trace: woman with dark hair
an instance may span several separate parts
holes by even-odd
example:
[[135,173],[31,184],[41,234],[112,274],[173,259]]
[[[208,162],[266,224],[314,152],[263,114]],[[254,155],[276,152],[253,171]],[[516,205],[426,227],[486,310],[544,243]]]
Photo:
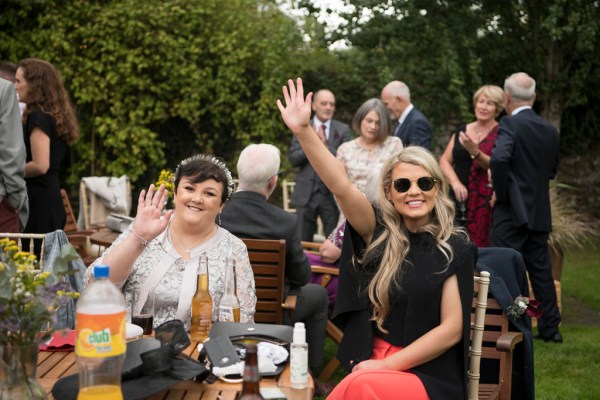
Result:
[[390,135],[391,127],[388,112],[384,104],[378,98],[373,98],[364,102],[353,116],[352,129],[360,135],[356,138],[340,145],[337,151],[337,158],[341,160],[352,183],[364,193],[366,191],[369,179],[373,173],[378,171],[388,158],[402,149],[403,145],[399,138]]
[[336,357],[352,372],[330,394],[329,399],[432,399],[466,399],[470,318],[476,250],[464,231],[453,225],[454,207],[448,195],[448,189],[435,157],[427,150],[419,146],[409,146],[388,159],[381,170],[376,206],[372,204],[349,180],[343,167],[319,140],[309,124],[312,93],[304,97],[302,82],[299,78],[295,86],[291,79],[283,90],[285,106],[278,99],[278,106],[286,124],[298,139],[315,171],[335,196],[347,219],[345,239],[352,242],[354,254],[352,265],[342,269],[333,319],[343,326],[344,334]]
[[[233,180],[230,172],[222,161],[210,155],[195,155],[182,161],[176,169],[174,181],[174,200],[175,210],[163,211],[168,195],[163,184],[156,190],[153,184],[149,189],[140,193],[136,217],[128,230],[121,234],[94,264],[106,264],[110,266],[110,280],[120,287],[125,295],[128,306],[133,302],[132,293],[137,290],[146,296],[153,291],[155,295],[155,313],[153,323],[155,327],[169,320],[178,319],[184,322],[186,329],[190,330],[190,319],[191,301],[196,288],[196,279],[200,256],[206,256],[208,260],[209,290],[213,300],[213,320],[217,320],[218,305],[223,295],[227,258],[235,259],[237,293],[240,304],[240,322],[253,322],[256,300],[253,275],[246,247],[242,241],[226,230],[215,224],[215,220],[233,191]],[[87,268],[86,281],[92,277],[93,268]]]
[[26,150],[26,160],[25,175],[29,200],[29,219],[24,231],[28,233],[47,233],[59,229],[63,229],[66,221],[66,215],[60,191],[59,173],[60,165],[69,145],[78,140],[79,130],[74,108],[63,84],[61,77],[53,65],[43,60],[31,58],[21,61],[17,70],[15,86],[21,102],[26,104],[23,116],[23,127]]

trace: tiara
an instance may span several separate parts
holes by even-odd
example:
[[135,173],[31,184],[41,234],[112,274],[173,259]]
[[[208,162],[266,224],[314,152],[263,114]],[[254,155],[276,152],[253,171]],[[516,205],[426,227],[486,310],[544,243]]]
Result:
[[184,159],[180,162],[176,168],[175,173],[175,177],[178,177],[180,172],[180,168],[190,162],[195,161],[207,161],[211,163],[221,169],[224,173],[227,179],[227,190],[228,194],[227,198],[231,197],[234,188],[234,184],[231,172],[230,171],[222,160],[216,157],[210,155],[202,154],[197,154]]

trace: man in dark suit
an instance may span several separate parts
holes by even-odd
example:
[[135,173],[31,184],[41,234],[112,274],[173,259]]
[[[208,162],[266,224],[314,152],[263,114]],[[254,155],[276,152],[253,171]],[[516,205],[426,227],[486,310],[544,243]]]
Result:
[[432,129],[426,117],[418,110],[414,106],[411,102],[410,91],[407,85],[400,81],[392,81],[385,86],[381,93],[381,99],[387,108],[392,119],[395,123],[393,130],[393,135],[399,137],[405,147],[413,145],[421,146],[431,151]]
[[[295,207],[298,220],[298,232],[302,241],[313,241],[313,235],[316,229],[318,216],[320,216],[323,223],[325,236],[328,236],[337,225],[339,217],[339,210],[333,196],[315,172],[309,162],[296,137],[293,137],[288,154],[291,164],[299,169],[295,181],[295,186],[292,196],[292,201]],[[321,89],[314,94],[312,105],[314,116],[311,123],[320,139],[327,145],[331,153],[336,155],[337,149],[341,144],[351,139],[350,129],[348,125],[332,119],[335,109],[335,98],[332,92],[326,89]]]
[[552,226],[549,193],[549,181],[556,175],[558,164],[559,138],[556,128],[534,112],[532,108],[535,98],[535,80],[523,72],[511,75],[504,83],[506,115],[500,122],[498,134],[490,161],[490,166],[495,197],[490,238],[490,245],[494,247],[510,247],[522,253],[535,297],[541,304],[543,315],[538,321],[539,336],[546,341],[559,343],[563,341],[558,329],[561,318],[557,305],[557,300],[549,256],[547,241]]
[[225,206],[221,214],[221,226],[240,238],[271,239],[286,239],[285,274],[286,295],[290,293],[297,295],[297,305],[291,315],[292,323],[305,322],[309,356],[309,368],[314,369],[320,367],[323,361],[324,344],[328,314],[328,300],[326,288],[308,283],[311,273],[309,261],[303,250],[296,228],[296,216],[266,201],[276,187],[280,162],[280,154],[277,148],[269,144],[251,144],[244,149],[240,155],[237,166],[239,182],[237,191]]

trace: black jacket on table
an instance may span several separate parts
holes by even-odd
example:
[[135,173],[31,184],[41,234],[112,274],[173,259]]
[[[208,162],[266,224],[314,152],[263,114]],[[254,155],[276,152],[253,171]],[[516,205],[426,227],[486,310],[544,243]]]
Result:
[[221,214],[221,226],[239,238],[268,239],[285,239],[286,243],[285,270],[285,281],[286,287],[285,294],[293,293],[293,288],[306,285],[309,281],[311,270],[309,260],[302,248],[296,227],[296,216],[272,204],[268,203],[264,196],[258,193],[249,191],[238,191],[232,195],[231,199],[225,206]]
[[[473,294],[473,278],[477,254],[476,247],[464,236],[454,235],[449,241],[455,255],[449,266],[445,257],[435,246],[434,238],[428,233],[409,234],[410,250],[404,263],[401,284],[401,292],[393,292],[391,300],[391,312],[383,325],[390,334],[381,333],[370,319],[371,309],[366,288],[379,264],[379,257],[375,256],[356,268],[351,263],[340,268],[340,278],[333,316],[334,322],[345,332],[336,357],[349,370],[359,362],[371,358],[374,334],[393,345],[406,347],[432,329],[439,325],[440,321],[442,287],[445,279],[453,274],[457,275],[463,313],[463,339],[437,358],[411,369],[423,383],[431,400],[442,399],[467,399],[467,384],[468,352],[470,341],[470,319]],[[349,223],[346,230],[354,248],[355,259],[363,254],[366,245]],[[384,228],[378,218],[373,241],[383,232]]]

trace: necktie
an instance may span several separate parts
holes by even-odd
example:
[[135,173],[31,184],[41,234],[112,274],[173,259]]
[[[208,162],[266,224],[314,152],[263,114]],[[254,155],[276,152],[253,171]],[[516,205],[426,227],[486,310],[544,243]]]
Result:
[[327,130],[326,125],[322,124],[319,128],[320,133],[324,136],[326,140],[327,138],[327,133],[326,135]]
[[391,136],[395,136],[397,137],[399,136],[399,132],[400,126],[401,124],[399,120],[397,120],[393,130],[393,135]]

